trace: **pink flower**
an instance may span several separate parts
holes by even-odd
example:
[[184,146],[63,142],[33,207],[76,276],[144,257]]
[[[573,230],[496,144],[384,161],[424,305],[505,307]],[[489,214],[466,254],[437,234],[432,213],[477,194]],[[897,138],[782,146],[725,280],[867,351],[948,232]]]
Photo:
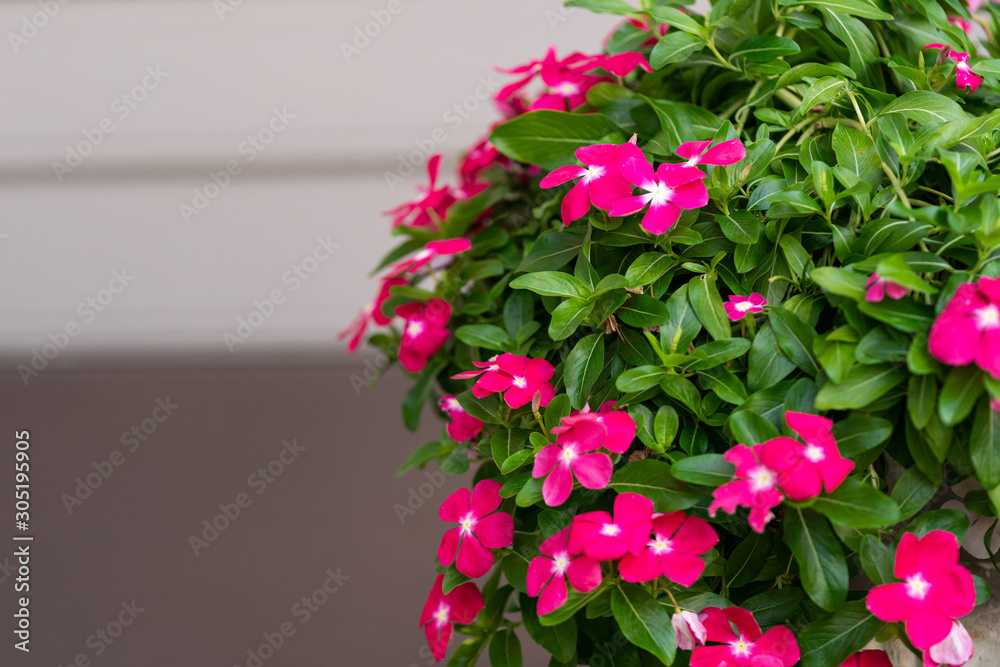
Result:
[[957,16],[948,16],[947,19],[949,22],[961,28],[964,32],[969,33],[972,29],[972,24],[961,17]]
[[705,627],[708,641],[717,642],[722,645],[695,647],[690,660],[690,667],[791,667],[799,661],[800,651],[793,633],[785,626],[775,626],[764,635],[751,612],[737,607],[722,609],[712,607],[704,610],[700,617]]
[[570,550],[575,553],[584,552],[592,559],[600,561],[616,560],[628,553],[639,555],[644,549],[652,529],[653,501],[643,496],[632,493],[621,493],[614,500],[614,516],[606,512],[596,511],[576,515],[570,528],[569,541]]
[[839,667],[893,667],[887,653],[882,650],[863,650],[849,656]]
[[481,593],[473,583],[467,582],[455,587],[447,594],[443,594],[443,575],[438,575],[422,611],[419,625],[423,627],[435,661],[441,661],[445,656],[448,644],[453,632],[453,624],[467,625],[473,621],[485,605]]
[[396,315],[402,317],[405,321],[399,352],[399,361],[404,368],[411,372],[418,372],[424,368],[428,359],[438,351],[450,335],[446,327],[450,318],[451,308],[447,301],[439,298],[432,298],[427,304],[418,302],[401,305],[396,310]]
[[920,649],[928,649],[946,639],[953,628],[952,620],[968,614],[975,607],[976,595],[972,574],[958,563],[959,545],[954,533],[935,529],[920,539],[913,533],[904,533],[896,552],[894,575],[903,582],[877,586],[870,591],[867,598],[867,607],[876,617],[889,622],[905,622],[906,633],[914,646]]
[[[968,64],[969,53],[953,51],[949,49],[947,53],[947,58],[955,63],[956,69],[956,86],[970,94],[976,90],[982,82],[981,78],[973,72]],[[924,47],[926,49],[942,49],[947,48],[941,44],[929,44]]]
[[446,186],[437,189],[436,184],[441,158],[441,154],[435,154],[428,159],[427,168],[430,184],[426,187],[417,187],[425,194],[422,198],[415,201],[402,204],[384,213],[393,217],[393,227],[404,225],[416,227],[429,227],[436,228],[441,220],[445,218],[447,211],[457,200],[450,187]]
[[758,457],[762,452],[762,445],[749,446],[740,444],[727,451],[724,458],[736,467],[736,473],[733,481],[725,483],[713,491],[713,501],[709,508],[709,514],[714,518],[719,508],[732,515],[740,505],[750,509],[749,524],[757,533],[763,533],[764,527],[774,516],[772,509],[781,503],[784,497],[777,487],[778,472],[773,468],[759,461]]
[[977,283],[968,283],[961,285],[935,321],[930,331],[929,352],[943,363],[953,366],[961,366],[973,362],[996,378],[1000,380],[1000,278],[981,277]]
[[991,403],[990,401],[991,409],[997,412],[1000,412],[1000,399],[995,398],[991,398]]
[[[554,367],[542,358],[530,359],[525,356],[519,356],[505,352],[497,357],[495,363],[490,365],[486,373],[476,384],[473,390],[474,395],[481,397],[497,392],[505,391],[504,400],[512,408],[518,408],[531,402],[536,394],[540,393],[541,405],[546,407],[554,396],[554,388],[549,381],[554,373]],[[468,375],[468,372],[454,377]],[[498,372],[493,371],[494,364]]]
[[610,56],[599,56],[595,61],[592,68],[601,68],[619,77],[624,77],[638,67],[649,73],[654,71],[652,67],[641,53],[629,51]]
[[626,554],[618,565],[623,580],[636,583],[651,581],[661,576],[683,586],[692,586],[701,575],[705,567],[705,563],[701,556],[711,550],[719,541],[718,536],[708,522],[698,517],[687,516],[680,510],[652,518],[653,537],[646,544],[646,548],[638,555]]
[[348,345],[348,351],[353,354],[359,346],[370,322],[374,322],[377,326],[385,326],[392,320],[381,312],[381,308],[385,301],[391,296],[390,291],[392,287],[406,284],[406,279],[388,276],[382,279],[379,291],[374,301],[363,309],[351,324],[338,334],[339,340],[351,335]]
[[683,609],[672,616],[671,621],[676,634],[677,647],[682,650],[693,650],[696,646],[705,644],[707,637],[707,631],[699,618],[699,614]]
[[399,276],[405,273],[413,273],[439,257],[454,255],[469,250],[472,242],[466,238],[455,238],[451,239],[428,242],[424,248],[411,257],[402,260],[393,265],[391,275]]
[[565,433],[576,427],[578,423],[590,422],[598,424],[604,428],[605,434],[601,446],[609,451],[617,453],[623,453],[627,451],[634,440],[637,427],[636,423],[627,412],[614,410],[615,401],[604,402],[597,413],[591,411],[589,405],[585,405],[584,409],[577,411],[566,417],[562,418],[560,425],[553,428],[551,432],[559,434]]
[[501,154],[487,137],[474,146],[465,156],[459,166],[459,174],[467,196],[473,196],[469,189],[477,189],[481,186],[478,182],[479,174],[495,164],[504,164],[508,160]]
[[966,629],[959,621],[955,620],[952,624],[952,629],[944,640],[932,646],[924,652],[923,657],[924,667],[960,667],[973,658],[974,654],[974,645],[971,637]]
[[471,492],[466,488],[460,489],[449,496],[442,505],[439,512],[440,520],[447,522],[458,522],[460,526],[449,530],[444,534],[438,550],[438,559],[442,565],[447,566],[454,562],[459,572],[473,578],[481,577],[492,567],[494,560],[492,550],[510,546],[513,541],[513,520],[510,514],[497,511],[502,501],[499,495],[500,483],[490,480],[481,480]]
[[644,229],[653,234],[663,234],[679,219],[681,209],[695,209],[706,205],[709,201],[706,186],[702,181],[706,176],[701,170],[685,168],[677,165],[661,164],[654,174],[652,164],[643,157],[627,159],[622,168],[622,174],[628,182],[646,191],[646,194],[621,199],[614,203],[609,212],[610,217],[631,215],[649,206],[641,224]]
[[[553,432],[561,428],[555,444],[546,445],[536,455],[531,476],[538,478],[547,476],[543,485],[543,499],[548,506],[558,506],[565,502],[571,493],[575,477],[583,487],[590,489],[601,489],[607,486],[613,471],[612,461],[607,454],[593,451],[602,446],[606,436],[606,429],[595,421],[577,421],[572,426],[556,427]],[[572,417],[564,417],[564,422]]]
[[880,277],[878,273],[873,273],[866,282],[866,289],[865,300],[868,302],[882,302],[887,295],[894,300],[898,300],[904,297],[909,293],[908,289],[896,283],[884,278]]
[[443,396],[440,400],[440,408],[453,420],[446,427],[449,436],[458,442],[466,441],[478,435],[482,430],[484,422],[466,413],[454,396]]
[[[621,22],[615,28],[605,39],[604,45],[605,49],[616,32],[624,25],[628,24],[642,31],[649,32],[651,36],[640,46],[652,46],[656,44],[658,40],[654,33],[653,28],[639,19],[632,18]],[[655,27],[657,28],[656,32],[660,37],[665,36],[670,26],[667,24],[661,24]],[[679,11],[685,11],[681,8]]]
[[503,73],[524,75],[519,79],[501,89],[496,96],[497,103],[502,106],[511,102],[519,92],[536,77],[540,75],[549,92],[542,95],[530,105],[530,110],[545,109],[572,110],[586,103],[586,92],[603,78],[583,74],[599,56],[589,56],[579,53],[573,53],[560,61],[556,56],[555,47],[549,47],[544,58],[508,70],[500,69]]
[[725,310],[729,318],[734,321],[738,321],[742,319],[750,312],[759,313],[763,311],[763,306],[767,305],[767,300],[759,293],[754,292],[749,296],[731,295],[728,302],[724,304]]
[[621,174],[621,166],[626,158],[643,155],[635,144],[627,143],[621,145],[605,144],[582,147],[576,150],[575,155],[585,166],[576,166],[570,165],[557,168],[541,180],[540,187],[546,189],[558,186],[576,178],[580,179],[564,197],[561,206],[561,215],[564,224],[568,226],[571,222],[584,216],[589,212],[591,204],[603,210],[609,210],[616,201],[631,196],[632,187]]
[[746,155],[745,147],[739,139],[731,139],[720,143],[710,148],[712,141],[694,141],[681,144],[675,152],[678,156],[688,160],[683,166],[692,167],[702,164],[717,166],[725,166],[734,164],[741,161]]
[[501,370],[497,363],[498,355],[494,355],[488,362],[471,362],[482,370],[476,371],[467,371],[454,375],[451,379],[469,379],[479,376],[479,378],[473,387],[473,394],[480,399],[498,391],[502,391],[510,386],[512,379],[510,375]]
[[762,460],[772,462],[779,471],[778,484],[790,500],[799,501],[818,496],[823,488],[831,494],[846,478],[855,467],[853,462],[842,457],[831,431],[834,422],[824,417],[786,410],[785,419],[789,427],[801,437],[805,445],[784,437],[775,438],[762,445]]
[[585,593],[592,591],[600,584],[603,578],[599,564],[587,556],[570,551],[568,544],[569,527],[561,530],[541,543],[539,550],[542,555],[533,559],[529,564],[527,575],[527,594],[532,597],[538,597],[538,615],[545,615],[563,605],[567,598],[568,592],[566,581],[577,591]]

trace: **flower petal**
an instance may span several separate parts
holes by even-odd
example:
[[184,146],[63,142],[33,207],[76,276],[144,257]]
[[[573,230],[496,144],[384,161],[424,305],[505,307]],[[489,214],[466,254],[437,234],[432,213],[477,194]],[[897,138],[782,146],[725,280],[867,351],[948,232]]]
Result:
[[556,169],[552,171],[542,179],[539,185],[543,190],[561,185],[575,178],[583,176],[587,170],[580,166],[568,165]]
[[477,578],[486,574],[492,566],[494,561],[493,553],[473,537],[467,536],[461,542],[455,562],[458,571],[472,578]]
[[564,503],[568,498],[571,493],[573,485],[573,479],[569,466],[561,460],[552,470],[545,479],[542,490],[543,494],[543,499],[548,506],[555,507]]
[[502,486],[500,483],[492,480],[483,480],[476,484],[471,494],[470,508],[475,517],[483,517],[493,512],[499,507],[502,502],[499,491]]

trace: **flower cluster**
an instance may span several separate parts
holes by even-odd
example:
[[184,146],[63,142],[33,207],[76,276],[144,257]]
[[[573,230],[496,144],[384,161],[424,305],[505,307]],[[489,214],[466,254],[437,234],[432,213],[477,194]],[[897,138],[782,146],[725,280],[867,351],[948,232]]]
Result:
[[554,373],[554,367],[547,360],[540,358],[533,359],[508,353],[504,353],[486,362],[472,362],[483,370],[477,371],[468,371],[455,375],[452,379],[467,379],[479,376],[472,390],[476,397],[482,398],[502,391],[504,400],[510,408],[518,408],[530,403],[538,395],[542,407],[547,406],[554,396],[554,389],[550,381]]

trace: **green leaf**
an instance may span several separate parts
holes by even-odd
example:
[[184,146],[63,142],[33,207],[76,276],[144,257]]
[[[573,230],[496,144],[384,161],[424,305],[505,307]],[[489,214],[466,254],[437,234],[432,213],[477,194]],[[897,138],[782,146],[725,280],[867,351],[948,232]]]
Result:
[[630,393],[635,393],[644,391],[658,384],[662,378],[666,376],[666,372],[662,367],[647,365],[630,369],[621,374],[617,377],[615,385],[619,391]]
[[688,284],[688,298],[694,312],[706,330],[716,340],[727,339],[731,337],[731,328],[730,321],[727,317],[720,295],[716,286],[714,276],[705,275],[692,279]]
[[658,658],[664,665],[672,665],[676,651],[676,635],[671,624],[670,614],[641,586],[623,582],[612,591],[611,606],[614,617],[626,638],[635,645],[648,651]]
[[877,585],[883,585],[894,581],[894,558],[892,552],[881,541],[876,535],[866,534],[861,539],[861,547],[859,553],[862,566],[869,578]]
[[923,124],[965,121],[965,114],[957,103],[944,95],[928,91],[917,90],[905,93],[884,107],[876,118],[899,114]]
[[665,6],[655,6],[648,10],[651,16],[659,23],[666,24],[695,35],[701,35],[704,29],[692,18],[686,14],[673,7]]
[[1000,412],[990,409],[989,400],[984,399],[980,403],[974,419],[971,437],[969,446],[971,461],[981,484],[988,488],[1000,486]]
[[654,69],[659,70],[669,64],[683,62],[691,55],[705,47],[705,43],[701,37],[688,32],[678,31],[672,31],[659,40],[651,52],[649,62]]
[[455,337],[470,346],[476,346],[494,350],[503,350],[508,346],[512,346],[513,342],[507,332],[497,326],[488,324],[471,324],[462,326],[455,330]]
[[447,567],[442,585],[443,593],[446,594],[450,593],[454,588],[464,583],[471,581],[471,578],[459,572],[454,564]]
[[490,641],[489,650],[490,664],[495,667],[522,667],[523,660],[520,641],[512,628],[506,628],[497,632]]
[[605,587],[602,585],[587,593],[581,593],[570,587],[566,602],[562,606],[543,616],[539,617],[542,626],[557,626],[565,623],[573,617],[577,611],[585,606],[604,592]]
[[861,482],[855,478],[849,476],[833,492],[817,497],[810,507],[825,516],[833,522],[850,528],[878,528],[890,526],[900,521],[900,512],[896,503],[880,491],[867,484]]
[[471,390],[461,393],[456,397],[465,412],[474,417],[488,423],[499,424],[504,424],[504,418],[501,412],[501,407],[497,395],[492,395],[481,398],[474,396]]
[[658,447],[653,448],[657,451],[663,452],[672,442],[676,436],[680,425],[678,413],[671,406],[661,406],[657,412],[654,421],[654,434]]
[[576,162],[574,153],[580,146],[599,143],[611,134],[624,135],[623,131],[609,118],[602,114],[579,114],[548,110],[538,110],[521,115],[496,127],[489,138],[501,153],[514,160],[551,169]]
[[955,534],[959,543],[962,543],[971,523],[969,517],[963,510],[938,509],[925,512],[916,517],[906,528],[906,532],[911,532],[922,538],[931,531],[942,530]]
[[[537,602],[535,598],[529,597],[522,592],[520,596],[520,603],[524,625],[530,636],[556,659],[562,662],[569,662],[576,653],[578,634],[578,627],[571,614],[566,622],[551,626],[544,625],[537,614]],[[546,616],[563,611],[558,609]]]
[[985,391],[981,377],[981,372],[972,365],[952,369],[948,375],[941,390],[938,405],[938,414],[944,424],[950,426],[957,424],[966,418],[975,406],[976,401]]
[[892,423],[884,419],[861,415],[855,415],[846,419],[834,421],[832,432],[842,456],[846,458],[855,458],[885,442],[891,436],[893,429]]
[[856,409],[863,409],[891,390],[906,378],[906,373],[895,365],[882,364],[878,365],[856,365],[850,370],[845,381],[840,384],[827,383],[818,392],[815,402],[815,408],[820,411]]
[[564,373],[564,381],[571,404],[574,409],[582,409],[590,395],[592,389],[604,366],[604,346],[602,334],[593,334],[580,340],[566,358]]
[[608,486],[619,493],[630,492],[640,494],[654,501],[655,511],[664,513],[690,508],[701,498],[701,492],[682,483],[671,474],[671,467],[669,463],[648,458],[631,462],[615,472]]
[[856,71],[861,82],[871,84],[873,80],[881,80],[880,75],[877,70],[877,61],[880,56],[877,44],[873,35],[863,21],[836,10],[820,6],[828,30],[845,44],[848,50],[850,67]]
[[544,296],[552,296],[585,298],[589,295],[589,291],[582,281],[572,275],[556,271],[544,271],[525,274],[511,281],[510,286],[515,289],[526,289]]
[[811,622],[801,632],[798,637],[801,656],[801,667],[838,667],[851,655],[860,650],[873,639],[883,623],[868,611],[863,600],[856,600],[845,604],[828,616]]
[[699,372],[698,376],[701,386],[716,393],[722,400],[735,405],[740,405],[748,399],[746,389],[741,380],[733,373],[720,366]]
[[702,324],[692,309],[688,298],[689,284],[685,283],[672,294],[666,303],[669,320],[666,324],[660,327],[660,339],[665,352],[671,353],[684,352],[702,328]]
[[666,394],[689,408],[696,415],[700,413],[701,403],[701,396],[696,386],[689,380],[683,377],[676,375],[668,375],[660,380],[660,385]]
[[753,613],[755,619],[761,626],[771,626],[782,622],[792,617],[800,609],[800,602],[805,599],[805,594],[798,588],[784,588],[766,591],[745,600],[740,606],[744,609]]
[[743,210],[738,210],[727,214],[714,215],[714,219],[720,226],[724,235],[733,242],[741,244],[753,244],[757,242],[763,226],[759,219],[751,212]]
[[775,334],[776,340],[781,349],[794,364],[810,375],[815,376],[820,369],[812,351],[812,341],[816,338],[817,332],[791,312],[781,307],[771,307],[770,316],[770,322]]
[[568,299],[554,309],[548,330],[549,337],[554,341],[563,340],[573,334],[582,321],[594,310],[596,304],[578,299]]
[[577,257],[585,242],[587,231],[586,227],[572,227],[543,234],[532,244],[526,255],[516,269],[520,272],[553,271],[561,268]]
[[753,342],[748,361],[748,368],[747,383],[750,390],[755,391],[767,388],[779,383],[795,369],[795,364],[778,349],[774,331],[770,324],[765,324],[758,332]]
[[[805,117],[816,105],[825,104],[837,97],[846,86],[846,81],[838,76],[824,76],[814,82],[802,96],[802,101],[797,111],[797,117]],[[844,126],[838,125],[834,132],[838,129]]]
[[803,5],[822,8],[828,10],[832,13],[843,15],[857,16],[863,18],[890,21],[894,20],[893,15],[880,10],[873,4],[864,0],[779,0],[779,4],[783,6]]
[[843,605],[846,598],[848,579],[847,565],[840,544],[825,518],[808,510],[791,507],[786,510],[783,527],[785,541],[791,549],[799,566],[803,586],[812,600],[822,608],[831,611]]
[[440,361],[428,365],[405,396],[403,402],[403,414],[405,426],[412,431],[416,431],[419,427],[421,414],[433,388],[437,376],[448,362]]
[[690,483],[714,488],[732,480],[735,473],[735,467],[724,459],[723,454],[704,454],[683,459],[673,464],[671,471],[676,479]]
[[638,10],[622,0],[569,0],[564,4],[568,7],[578,7],[590,10],[595,13],[606,14],[614,14],[628,16],[633,14]]
[[762,534],[752,533],[737,545],[729,556],[725,568],[726,587],[731,588],[739,588],[754,581],[770,555],[773,547],[772,540],[769,534]]
[[421,466],[431,460],[438,458],[442,453],[444,446],[440,441],[436,441],[427,443],[416,450],[397,472],[397,476],[400,476],[413,467]]
[[667,307],[664,303],[650,296],[643,294],[637,294],[629,297],[628,301],[615,312],[616,317],[631,326],[638,328],[656,326],[666,323],[669,318]]
[[771,35],[760,35],[744,39],[730,55],[731,60],[743,56],[747,61],[758,62],[763,62],[800,52],[800,47],[793,39]]
[[628,287],[634,289],[651,284],[673,267],[673,260],[668,254],[660,252],[649,252],[641,255],[631,264],[626,273],[625,277],[628,283]]
[[684,366],[685,370],[693,371],[709,369],[731,360],[741,357],[751,349],[751,342],[744,338],[730,338],[722,340],[711,341],[696,348],[691,355],[694,360]]
[[908,384],[907,401],[908,412],[913,423],[918,429],[925,429],[934,413],[938,394],[938,384],[935,375],[911,376]]
[[932,309],[911,299],[898,301],[887,299],[881,302],[861,302],[858,306],[859,310],[866,315],[883,322],[901,331],[909,333],[916,333],[928,330],[933,322],[933,313]]
[[882,161],[872,139],[862,131],[839,124],[834,129],[832,141],[832,146],[837,158],[838,166],[844,167],[860,181],[866,183],[872,188],[877,186],[881,183],[883,176],[881,165]]
[[890,495],[891,499],[896,502],[900,510],[900,521],[905,520],[917,513],[932,499],[937,490],[937,485],[933,483],[917,468],[913,467],[906,471],[897,482]]
[[728,420],[734,436],[739,443],[748,445],[761,444],[773,438],[780,437],[780,433],[772,424],[762,417],[748,410],[739,410],[732,413]]
[[520,429],[500,429],[491,437],[491,452],[495,462],[498,467],[502,467],[508,458],[518,452],[524,449],[528,436],[528,431]]

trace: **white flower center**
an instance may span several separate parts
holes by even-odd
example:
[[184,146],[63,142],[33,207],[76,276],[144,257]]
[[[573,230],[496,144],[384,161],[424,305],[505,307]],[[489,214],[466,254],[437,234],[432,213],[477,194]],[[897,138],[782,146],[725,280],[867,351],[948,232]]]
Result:
[[746,301],[742,301],[735,304],[735,309],[740,312],[747,312],[751,310],[753,306],[752,302]]
[[563,574],[569,566],[571,559],[568,553],[563,552],[555,555],[553,567],[558,574]]
[[644,188],[652,195],[651,204],[657,205],[669,202],[673,194],[673,189],[661,183],[651,183],[648,187]]
[[461,410],[461,406],[459,402],[455,398],[451,398],[446,401],[446,411],[454,411]]
[[554,91],[565,97],[576,95],[579,91],[579,86],[573,82],[565,81],[555,86]]
[[432,257],[435,253],[431,249],[424,248],[414,255],[414,260],[423,260]]
[[606,169],[604,166],[590,166],[583,176],[582,181],[586,184],[599,179],[604,176]]
[[563,448],[562,457],[565,462],[570,463],[576,458],[577,454],[573,446],[572,445],[568,445]]
[[733,654],[738,657],[746,657],[752,655],[753,643],[747,641],[741,636],[738,641],[731,644]]
[[756,492],[769,490],[775,486],[775,480],[776,476],[774,472],[762,465],[760,465],[750,470],[748,474],[748,478],[751,484],[751,491]]
[[613,537],[617,536],[622,532],[620,526],[614,523],[607,523],[602,525],[600,532],[601,535],[609,536]]
[[665,553],[669,553],[673,550],[672,541],[657,534],[655,538],[650,540],[647,545],[657,556]]
[[697,166],[700,162],[700,156],[696,156],[688,160],[685,164],[688,167],[692,167]]
[[470,512],[460,521],[461,527],[461,532],[464,534],[471,534],[473,528],[476,522],[476,517]]
[[906,578],[905,582],[907,595],[916,600],[924,600],[929,593],[931,586],[930,582],[925,579],[921,573],[918,573]]
[[437,621],[438,625],[443,625],[449,622],[449,607],[446,602],[441,602],[438,608],[434,613],[434,617]]
[[995,304],[990,304],[975,311],[975,315],[977,323],[977,327],[982,330],[988,330],[1000,328],[1000,308]]
[[816,444],[809,444],[805,451],[805,457],[813,463],[818,463],[823,461],[826,457],[824,450]]
[[526,379],[522,377],[515,376],[512,383],[514,387],[521,388],[525,388],[527,384]]
[[425,327],[424,323],[419,321],[413,321],[408,324],[406,328],[406,332],[408,336],[412,337],[416,337],[420,335],[424,331]]

